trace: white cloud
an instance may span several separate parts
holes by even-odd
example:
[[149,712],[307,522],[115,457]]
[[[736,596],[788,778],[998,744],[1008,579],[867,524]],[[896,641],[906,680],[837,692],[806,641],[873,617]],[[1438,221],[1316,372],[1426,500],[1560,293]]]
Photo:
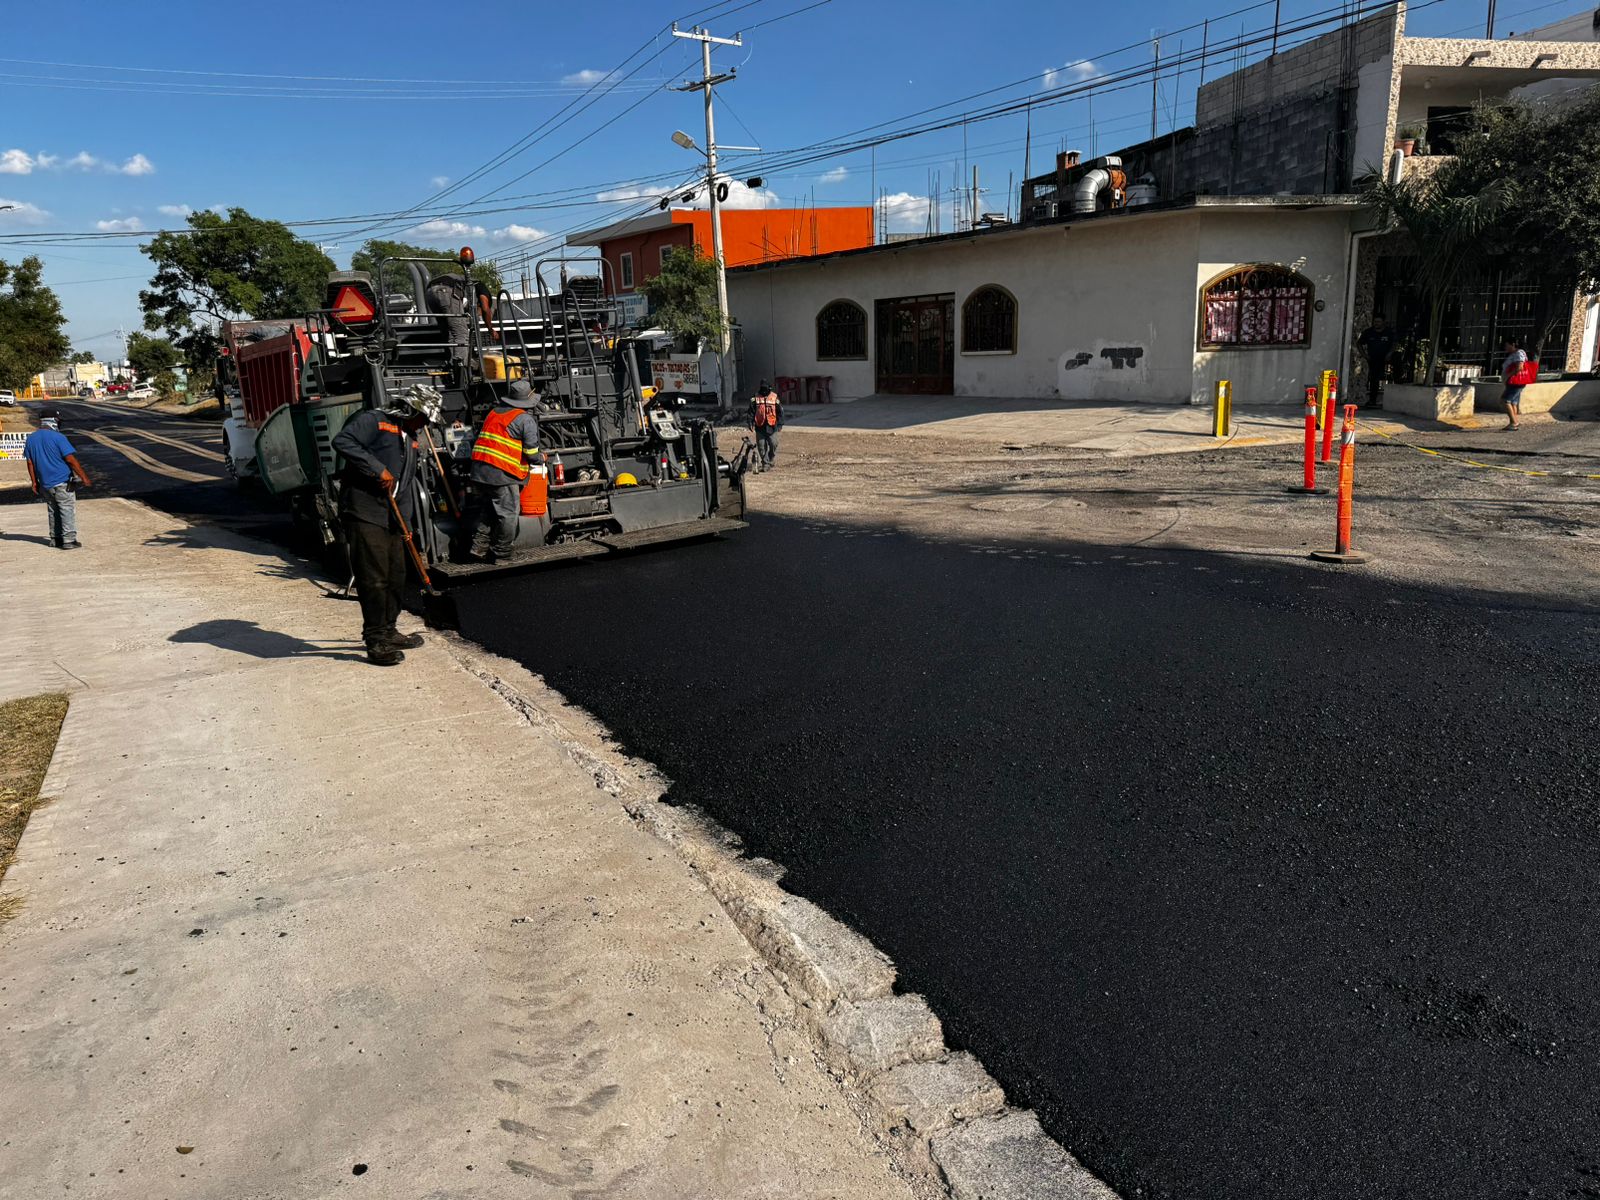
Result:
[[102,232],[140,232],[144,229],[142,223],[137,216],[117,219],[96,221],[96,229]]
[[408,231],[408,236],[456,239],[467,237],[483,237],[487,235],[486,227],[476,225],[471,225],[461,222],[442,219],[434,219],[414,227]]
[[0,224],[9,223],[31,225],[42,225],[51,216],[48,212],[28,202],[0,197]]
[[1083,60],[1056,68],[1049,68],[1042,73],[1041,81],[1044,88],[1053,89],[1064,83],[1085,81],[1102,73],[1100,68],[1091,60]]
[[845,181],[850,176],[847,167],[839,166],[828,171],[819,177],[818,183],[833,184]]
[[437,175],[430,178],[430,184],[435,188],[442,188],[450,182],[450,177],[443,175]]
[[603,71],[594,69],[584,69],[567,75],[562,78],[562,83],[571,86],[592,86],[610,78],[612,72]]
[[552,235],[545,231],[512,222],[505,227],[494,230],[492,234],[493,238],[500,241],[509,241],[521,243],[540,241],[548,239]]
[[158,205],[158,212],[164,215],[180,218],[186,218],[194,211],[191,207],[185,204]]
[[616,188],[603,191],[595,195],[598,202],[628,202],[647,198],[658,199],[664,192],[658,187],[648,187],[638,184],[627,184]]
[[41,152],[34,156],[16,147],[0,152],[0,174],[28,175],[35,170],[52,170],[103,171],[131,176],[149,175],[155,172],[154,164],[141,152],[126,158],[119,167],[83,151],[66,160],[59,155]]
[[922,232],[928,228],[930,209],[930,197],[906,192],[883,195],[878,202],[878,208],[886,215],[889,232]]

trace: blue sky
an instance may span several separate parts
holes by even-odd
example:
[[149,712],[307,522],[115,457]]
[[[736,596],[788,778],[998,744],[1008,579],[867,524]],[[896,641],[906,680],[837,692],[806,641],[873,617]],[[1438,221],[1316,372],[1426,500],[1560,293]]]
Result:
[[[1219,0],[1211,9],[1169,0],[1095,6],[1013,0],[1002,8],[895,0],[807,0],[731,0],[713,7],[686,0],[562,6],[465,0],[450,6],[406,0],[290,7],[170,0],[144,5],[96,0],[60,0],[54,5],[9,5],[0,66],[0,189],[0,234],[179,228],[185,209],[240,205],[258,216],[297,221],[412,210],[410,217],[298,228],[341,262],[373,231],[507,256],[547,248],[546,236],[628,215],[694,173],[696,157],[668,141],[674,128],[703,136],[700,97],[664,88],[698,72],[698,47],[660,32],[673,20],[704,20],[718,35],[747,30],[744,47],[716,47],[717,69],[740,68],[737,81],[718,90],[718,140],[778,151],[815,144],[1006,84],[988,100],[1013,98],[1149,63],[1151,32],[1164,30],[1163,56],[1199,49],[1200,30],[1175,31],[1250,2]],[[1017,115],[893,143],[867,152],[763,172],[766,187],[736,203],[868,204],[885,192],[891,229],[921,229],[927,220],[934,172],[944,190],[979,166],[985,212],[1006,210],[1008,176],[1022,177],[1025,118]],[[134,238],[0,247],[0,257],[39,253],[67,311],[74,345],[108,355],[118,346],[112,329],[139,327],[137,291],[150,272]],[[1034,171],[1060,148],[1107,151],[1149,136],[1149,81],[1032,113]],[[630,66],[662,51],[571,122],[433,204],[425,203],[535,130],[647,42]],[[1444,0],[1411,17],[1413,34],[1473,33],[1482,26],[1482,3]],[[1501,0],[1501,31],[1542,24],[1583,6],[1569,1]],[[1160,128],[1188,123],[1198,71],[1161,81]],[[1271,1],[1213,26],[1213,40],[1271,25]],[[1285,22],[1328,9],[1316,0],[1283,0]],[[937,219],[947,232],[952,219],[947,196]],[[730,174],[747,173],[733,155]]]

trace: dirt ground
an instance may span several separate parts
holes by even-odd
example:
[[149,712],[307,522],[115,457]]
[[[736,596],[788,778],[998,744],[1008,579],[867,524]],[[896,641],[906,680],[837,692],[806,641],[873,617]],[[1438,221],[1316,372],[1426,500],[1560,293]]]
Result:
[[[40,789],[51,760],[68,704],[66,695],[53,694],[0,703],[0,744],[7,746],[7,753],[0,760],[0,882],[4,879],[30,815],[41,804]],[[0,922],[11,915],[0,906]]]
[[[1371,557],[1363,567],[1328,568],[1308,561],[1309,550],[1333,547],[1336,467],[1321,468],[1328,495],[1303,497],[1285,490],[1301,481],[1301,451],[1293,446],[1249,446],[1132,458],[1106,458],[1089,452],[884,433],[784,430],[778,469],[749,480],[752,508],[799,518],[888,525],[947,540],[1016,542],[1071,541],[1133,550],[1204,550],[1305,561],[1309,570],[1366,570],[1409,582],[1539,594],[1551,603],[1592,605],[1600,530],[1600,478],[1583,478],[1600,470],[1600,424],[1532,422],[1524,434],[1455,430],[1406,437],[1410,445],[1364,432],[1357,442],[1353,543]],[[1415,446],[1442,450],[1448,457],[1426,454]]]

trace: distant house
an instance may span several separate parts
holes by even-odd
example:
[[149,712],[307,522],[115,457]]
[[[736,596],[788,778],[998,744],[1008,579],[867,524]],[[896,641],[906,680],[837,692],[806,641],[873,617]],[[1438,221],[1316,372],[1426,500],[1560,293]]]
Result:
[[[977,225],[953,234],[745,265],[729,272],[730,311],[743,327],[747,371],[770,378],[831,374],[835,397],[901,393],[1205,403],[1218,379],[1229,379],[1238,404],[1298,404],[1323,368],[1343,371],[1347,395],[1362,382],[1354,336],[1381,312],[1413,350],[1426,314],[1414,285],[1414,251],[1403,234],[1381,233],[1360,194],[1362,177],[1377,171],[1399,178],[1438,169],[1472,103],[1600,80],[1600,48],[1588,19],[1556,27],[1549,40],[1421,38],[1405,35],[1405,5],[1398,6],[1208,81],[1197,93],[1196,124],[1088,161],[1070,151],[1021,185],[1019,224]],[[1529,286],[1510,273],[1465,281],[1446,314],[1441,360],[1462,374],[1495,366],[1500,337],[1531,332]],[[1593,297],[1577,297],[1570,324],[1544,350],[1546,369],[1593,369],[1598,311]],[[1432,153],[1406,156],[1396,146],[1399,131],[1419,128]]]
[[[781,261],[869,246],[873,241],[873,209],[869,206],[790,209],[722,209],[721,220],[725,264],[730,268],[755,263]],[[609,294],[633,294],[645,280],[659,273],[666,252],[673,247],[696,247],[709,256],[713,242],[708,210],[674,207],[569,236],[567,245],[597,247],[606,265],[604,285]]]

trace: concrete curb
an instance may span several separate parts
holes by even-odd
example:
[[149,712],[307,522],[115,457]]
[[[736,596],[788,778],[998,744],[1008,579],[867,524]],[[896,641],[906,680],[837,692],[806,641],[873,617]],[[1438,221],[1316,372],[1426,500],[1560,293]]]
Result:
[[941,1024],[921,996],[894,993],[895,966],[877,947],[814,904],[781,890],[782,867],[768,860],[742,857],[739,839],[702,813],[660,802],[670,782],[650,765],[622,754],[600,723],[521,666],[486,652],[456,635],[438,635],[463,669],[476,676],[533,726],[553,735],[602,790],[618,798],[628,815],[666,842],[703,882],[785,987],[820,1056],[863,1113],[899,1168],[921,1194],[953,1200],[1118,1200],[1117,1195],[1042,1131],[1033,1112],[1007,1107],[1002,1089],[970,1054],[953,1052],[944,1044]]

